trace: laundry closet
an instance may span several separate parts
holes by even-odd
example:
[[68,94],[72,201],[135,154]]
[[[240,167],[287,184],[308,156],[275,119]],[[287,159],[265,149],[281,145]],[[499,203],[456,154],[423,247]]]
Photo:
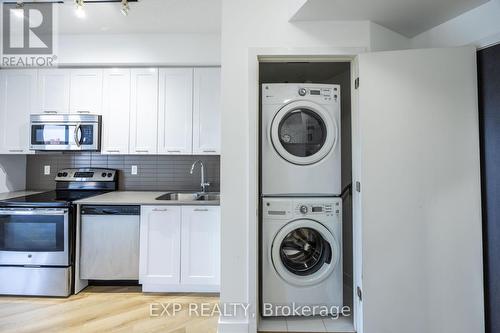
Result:
[[[370,53],[348,56],[259,56],[259,146],[258,299],[258,330],[262,332],[431,332],[475,331],[483,325],[481,213],[480,176],[475,49],[471,47],[415,50]],[[319,168],[310,173],[310,182],[297,168],[323,163],[335,154],[336,145],[318,161],[312,157],[326,153],[319,147],[328,145],[329,137],[316,134],[330,126],[323,116],[313,116],[316,103],[337,122],[340,163],[340,191],[314,191],[318,179],[323,179],[326,187],[336,183],[335,176]],[[283,303],[340,305],[337,310],[349,307],[350,312],[336,318],[335,313],[287,313],[266,304]],[[287,186],[282,193],[265,189],[281,179],[305,187],[303,193]],[[274,149],[277,167],[286,161],[291,166],[277,168],[266,162]],[[336,91],[339,99],[338,119],[329,98],[335,98]],[[292,159],[295,153],[304,155],[304,159]],[[283,84],[293,84],[294,89],[283,88]],[[314,297],[308,298],[304,290],[309,290]],[[298,101],[307,101],[304,105],[292,104]]]
[[[327,326],[331,332],[343,327],[352,327],[353,303],[353,234],[352,211],[351,82],[351,62],[284,61],[280,62],[261,62],[259,70],[260,93],[260,213],[260,308],[262,331],[290,331],[306,322],[313,332],[317,326]],[[301,313],[304,308],[308,311],[308,306],[317,306],[316,312],[311,314]],[[287,305],[295,308],[296,315],[288,313]]]

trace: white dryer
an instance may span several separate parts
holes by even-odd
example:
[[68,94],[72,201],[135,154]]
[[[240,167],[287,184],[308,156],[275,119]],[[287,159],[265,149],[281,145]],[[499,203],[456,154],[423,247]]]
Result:
[[262,196],[274,195],[333,196],[341,194],[340,100],[340,86],[323,84],[262,84],[261,151]]
[[261,315],[266,316],[279,316],[298,315],[293,313],[284,313],[291,307],[298,307],[303,308],[312,306],[327,307],[333,313],[343,306],[342,263],[342,200],[338,198],[301,198],[263,198],[263,210],[261,262]]

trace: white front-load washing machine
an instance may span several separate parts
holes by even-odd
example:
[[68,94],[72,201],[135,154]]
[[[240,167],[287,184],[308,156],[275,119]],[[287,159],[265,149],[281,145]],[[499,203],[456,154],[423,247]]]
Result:
[[341,155],[340,132],[340,86],[327,84],[262,84],[261,151],[262,196],[287,196],[292,195],[315,196],[333,196],[341,194]]
[[[263,214],[261,252],[261,313],[264,317],[273,316],[306,316],[335,314],[343,307],[342,260],[342,198],[317,198],[303,197],[301,198],[263,198]],[[315,306],[315,313],[310,313]]]

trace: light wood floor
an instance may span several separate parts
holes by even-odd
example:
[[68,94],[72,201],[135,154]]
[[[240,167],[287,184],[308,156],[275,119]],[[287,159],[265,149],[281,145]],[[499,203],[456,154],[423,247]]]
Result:
[[[89,287],[77,295],[72,296],[66,299],[52,298],[8,297],[0,297],[0,332],[24,333],[29,332],[71,333],[76,332],[142,332],[187,333],[216,333],[218,316],[209,317],[189,316],[188,307],[190,303],[209,303],[214,306],[219,300],[218,295],[187,294],[141,294],[139,287]],[[150,317],[150,303],[182,303],[182,310],[175,316]]]

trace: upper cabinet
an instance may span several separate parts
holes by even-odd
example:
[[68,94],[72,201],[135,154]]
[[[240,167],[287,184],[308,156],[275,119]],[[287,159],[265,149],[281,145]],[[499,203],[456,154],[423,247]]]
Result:
[[130,154],[157,154],[157,135],[158,131],[157,127],[158,117],[158,69],[154,68],[131,69],[131,105],[130,128]]
[[40,69],[38,72],[38,94],[39,108],[38,113],[57,114],[65,114],[69,113],[70,86],[71,70],[67,69]]
[[0,70],[0,154],[25,154],[30,153],[29,146],[29,138],[30,134],[29,127],[29,115],[35,111],[37,95],[37,70],[13,70]]
[[72,69],[70,72],[70,99],[69,112],[75,114],[101,114],[102,106],[103,80],[102,73],[103,75],[103,69]]
[[193,68],[170,68],[168,69],[160,69],[159,76],[159,105],[158,128],[158,154],[192,154],[192,131],[193,109]]
[[221,114],[220,68],[194,68],[194,101],[193,124],[193,154],[220,154]]
[[103,98],[102,121],[103,125],[102,136],[102,154],[129,154],[130,114],[130,100],[131,80],[130,69],[105,69],[103,72]]

